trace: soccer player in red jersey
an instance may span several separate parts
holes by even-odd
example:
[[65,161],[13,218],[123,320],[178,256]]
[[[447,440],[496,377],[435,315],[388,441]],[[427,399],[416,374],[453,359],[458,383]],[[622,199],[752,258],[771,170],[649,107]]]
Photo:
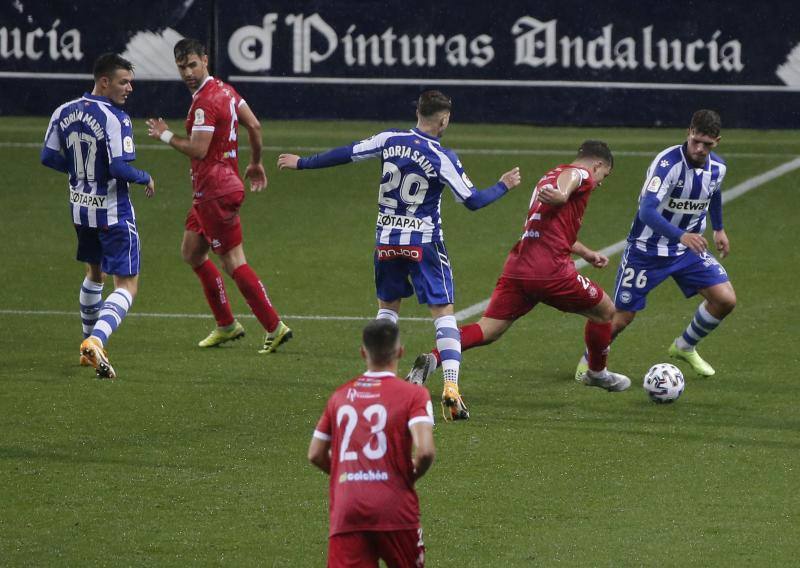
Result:
[[308,453],[310,462],[330,475],[330,521],[328,567],[377,566],[380,558],[390,567],[424,567],[424,547],[419,519],[419,501],[413,485],[430,468],[435,456],[432,403],[427,390],[397,378],[398,359],[403,355],[398,326],[385,318],[368,323],[363,332],[362,357],[366,360],[367,372],[340,386],[330,398],[313,434]]
[[238,211],[244,199],[244,185],[238,171],[238,124],[240,120],[247,130],[251,149],[251,158],[245,173],[252,191],[261,191],[268,183],[261,159],[261,126],[256,116],[234,88],[209,74],[206,48],[199,40],[184,38],[174,46],[174,57],[182,78],[192,94],[192,103],[185,125],[187,137],[175,135],[162,118],[148,120],[149,135],[166,143],[191,158],[191,176],[194,195],[193,204],[187,216],[181,249],[183,258],[197,274],[217,323],[217,328],[206,338],[198,343],[199,347],[212,347],[244,336],[246,330],[234,319],[220,273],[208,256],[209,249],[217,254],[226,272],[232,277],[254,314],[266,331],[264,346],[258,353],[271,353],[292,337],[292,332],[282,321],[272,305],[262,282],[246,261],[242,243],[242,230]]
[[[552,168],[538,182],[533,192],[522,236],[510,252],[487,308],[479,322],[461,327],[462,350],[492,343],[501,337],[513,323],[541,302],[564,312],[576,313],[586,317],[585,336],[590,369],[580,378],[584,384],[615,392],[626,390],[631,385],[628,377],[607,370],[606,363],[611,337],[611,323],[615,310],[613,302],[600,286],[577,272],[571,257],[574,253],[599,269],[608,265],[608,258],[577,241],[577,236],[590,195],[612,171],[613,155],[605,142],[587,140],[582,144],[574,162]],[[407,378],[410,382],[422,384],[438,365],[439,353],[435,351],[419,356]]]

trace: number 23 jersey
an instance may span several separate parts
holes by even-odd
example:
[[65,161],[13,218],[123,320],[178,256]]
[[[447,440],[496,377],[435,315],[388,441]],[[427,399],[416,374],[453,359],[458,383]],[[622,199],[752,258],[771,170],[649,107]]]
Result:
[[419,528],[419,502],[414,488],[413,465],[411,460],[412,440],[410,427],[417,422],[433,423],[432,406],[428,390],[408,383],[387,372],[367,372],[338,388],[328,401],[326,408],[315,429],[314,437],[331,442],[330,503],[330,535],[355,531],[387,531]]

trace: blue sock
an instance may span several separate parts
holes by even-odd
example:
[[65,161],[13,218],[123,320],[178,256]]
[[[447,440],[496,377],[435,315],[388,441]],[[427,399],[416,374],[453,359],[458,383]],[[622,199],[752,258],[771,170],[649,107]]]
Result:
[[91,335],[99,339],[104,346],[109,337],[117,328],[125,317],[132,304],[133,299],[130,293],[126,290],[122,288],[116,288],[106,299],[100,311],[97,323],[95,325]]
[[679,348],[687,351],[694,350],[698,342],[705,337],[712,331],[717,328],[721,321],[709,313],[704,301],[698,308],[692,320],[681,336],[676,339],[676,343]]
[[98,317],[98,313],[102,305],[102,297],[103,283],[98,283],[93,281],[86,277],[82,284],[79,296],[80,312],[82,324],[83,338],[85,339],[90,336]]
[[443,380],[458,383],[461,358],[461,335],[454,316],[442,316],[435,320],[434,324],[436,328],[436,346],[441,358],[441,366],[443,370]]

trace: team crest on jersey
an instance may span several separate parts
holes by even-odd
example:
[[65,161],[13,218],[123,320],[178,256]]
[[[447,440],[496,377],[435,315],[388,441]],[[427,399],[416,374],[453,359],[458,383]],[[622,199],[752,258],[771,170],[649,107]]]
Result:
[[199,108],[195,110],[194,119],[194,125],[203,125],[205,122],[204,110]]
[[627,291],[623,291],[620,295],[620,301],[623,303],[630,303],[632,299],[632,295],[631,293]]
[[123,147],[125,152],[128,153],[133,153],[134,151],[134,145],[132,137],[128,136],[126,136],[123,140]]
[[662,183],[660,178],[656,176],[654,176],[650,181],[647,186],[647,190],[653,192],[657,192],[659,189]]

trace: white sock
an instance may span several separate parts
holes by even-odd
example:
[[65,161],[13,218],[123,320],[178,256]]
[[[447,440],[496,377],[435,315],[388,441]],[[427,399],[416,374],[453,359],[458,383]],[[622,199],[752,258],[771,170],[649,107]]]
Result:
[[102,297],[103,283],[98,283],[93,281],[86,277],[82,284],[79,296],[80,312],[82,322],[83,334],[84,339],[90,336],[97,320],[99,312],[102,306]]
[[448,381],[458,383],[461,358],[461,336],[454,316],[442,316],[433,321],[436,328],[436,346],[440,354],[442,368],[444,381]]
[[377,314],[376,319],[388,319],[393,323],[397,324],[399,319],[399,315],[396,311],[384,308],[380,308]]

